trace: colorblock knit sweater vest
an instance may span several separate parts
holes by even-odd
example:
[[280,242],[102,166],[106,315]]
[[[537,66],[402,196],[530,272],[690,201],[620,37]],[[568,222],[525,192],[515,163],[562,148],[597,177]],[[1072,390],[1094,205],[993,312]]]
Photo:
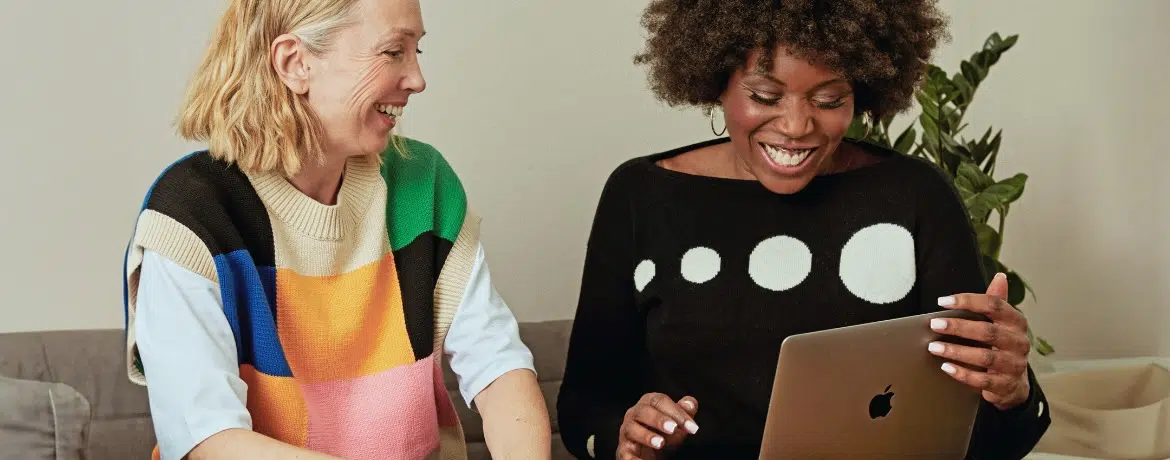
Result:
[[459,179],[438,152],[426,144],[408,139],[405,156],[392,148],[383,154],[380,167],[373,158],[353,158],[347,162],[336,205],[326,206],[302,194],[278,173],[250,174],[199,151],[176,162],[160,175],[146,196],[126,255],[124,293],[129,379],[143,386],[150,369],[143,369],[135,342],[134,319],[138,274],[144,250],[153,250],[218,284],[238,354],[240,377],[248,384],[247,405],[256,432],[296,446],[353,459],[419,458],[464,459],[466,454],[462,429],[444,384],[441,369],[443,342],[468,280],[478,242],[478,219],[467,212],[466,198]]

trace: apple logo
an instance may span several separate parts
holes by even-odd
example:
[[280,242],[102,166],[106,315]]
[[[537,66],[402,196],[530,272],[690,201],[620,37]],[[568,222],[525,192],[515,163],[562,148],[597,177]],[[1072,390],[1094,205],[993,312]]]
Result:
[[894,397],[894,393],[889,391],[892,385],[885,388],[882,393],[874,396],[871,400],[869,406],[869,414],[872,420],[873,419],[886,416],[892,411],[892,398]]

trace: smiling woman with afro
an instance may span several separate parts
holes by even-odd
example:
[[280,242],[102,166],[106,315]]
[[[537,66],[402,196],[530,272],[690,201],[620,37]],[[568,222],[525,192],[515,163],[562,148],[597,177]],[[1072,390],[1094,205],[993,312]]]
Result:
[[[845,451],[857,458],[916,457],[1023,459],[1050,425],[1045,398],[1028,363],[1027,320],[1006,302],[1006,277],[985,278],[980,250],[963,204],[948,177],[930,162],[844,137],[856,116],[882,118],[907,110],[937,45],[947,38],[946,19],[933,0],[651,0],[642,17],[649,41],[633,61],[646,67],[651,90],[667,105],[700,107],[709,113],[714,138],[629,159],[611,174],[601,194],[592,225],[557,413],[564,446],[579,459],[757,459],[765,436],[771,441],[766,455],[779,458],[822,458]],[[948,313],[944,321],[923,321],[922,336],[935,340],[912,350],[857,344],[849,351],[824,356],[821,367],[783,371],[800,388],[827,388],[857,379],[858,365],[891,356],[939,366],[922,369],[904,363],[908,377],[954,379],[955,403],[937,403],[938,418],[907,422],[916,396],[899,391],[889,423],[937,427],[937,431],[912,433],[890,440],[841,438],[834,425],[793,428],[789,421],[807,419],[809,424],[853,416],[795,412],[831,402],[835,394],[772,393],[781,342],[792,335],[911,316]],[[770,410],[789,428],[764,434]],[[878,393],[891,382],[859,382],[856,391]],[[979,394],[978,409],[960,409],[962,395]]]

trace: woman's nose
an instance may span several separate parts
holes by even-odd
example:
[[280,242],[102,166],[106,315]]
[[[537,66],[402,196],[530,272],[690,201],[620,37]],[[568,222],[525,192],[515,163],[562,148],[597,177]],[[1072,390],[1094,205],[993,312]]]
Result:
[[420,93],[424,91],[426,87],[426,83],[417,60],[414,61],[410,68],[401,82],[401,89],[413,93]]
[[790,101],[781,110],[775,121],[775,126],[779,132],[790,139],[800,139],[812,133],[815,128],[815,124],[809,108],[803,101]]

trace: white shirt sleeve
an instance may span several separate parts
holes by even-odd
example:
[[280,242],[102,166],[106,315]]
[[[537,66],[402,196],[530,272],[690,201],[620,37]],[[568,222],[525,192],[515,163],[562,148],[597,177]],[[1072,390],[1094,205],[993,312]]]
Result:
[[474,398],[485,388],[502,375],[515,369],[527,369],[535,372],[532,353],[521,340],[517,321],[492,284],[482,245],[477,248],[476,258],[463,297],[450,326],[444,345],[452,371],[456,374],[461,395],[468,406],[474,410]]
[[251,417],[246,408],[247,386],[240,378],[234,337],[223,311],[219,286],[209,280],[152,251],[146,251],[141,268],[135,319],[135,333],[147,381],[147,389],[154,428],[163,460],[181,459],[194,447],[216,433],[232,428],[251,429]]

